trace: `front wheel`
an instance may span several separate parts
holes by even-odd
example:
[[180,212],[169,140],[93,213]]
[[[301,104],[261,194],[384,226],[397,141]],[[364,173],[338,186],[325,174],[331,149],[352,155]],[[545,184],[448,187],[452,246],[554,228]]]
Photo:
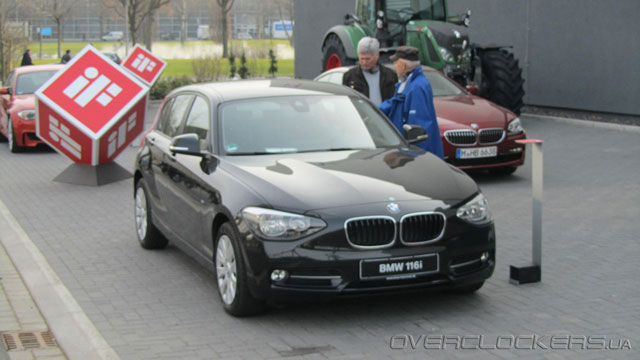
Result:
[[519,115],[521,109],[524,105],[523,100],[524,94],[522,72],[519,66],[518,61],[513,54],[501,49],[499,50],[482,50],[479,54],[481,60],[482,78],[480,89],[480,96],[487,98],[493,102],[510,110]]
[[8,134],[7,138],[8,142],[8,146],[11,152],[14,153],[18,153],[23,151],[23,147],[22,147],[17,144],[14,130],[11,118],[9,118],[8,121],[7,130]]
[[229,223],[224,223],[220,229],[216,241],[215,263],[218,289],[225,311],[234,316],[243,316],[252,315],[263,311],[264,307],[264,302],[257,299],[252,296],[247,285],[247,277],[246,268],[242,253],[240,249],[235,231]]
[[332,34],[327,37],[322,49],[323,53],[323,71],[343,66],[350,66],[355,64],[355,60],[349,59],[346,55],[345,47],[337,35]]
[[168,243],[168,241],[152,223],[152,215],[148,195],[146,188],[146,184],[144,179],[140,179],[136,185],[135,190],[135,220],[137,237],[141,246],[146,249],[162,249],[166,247]]

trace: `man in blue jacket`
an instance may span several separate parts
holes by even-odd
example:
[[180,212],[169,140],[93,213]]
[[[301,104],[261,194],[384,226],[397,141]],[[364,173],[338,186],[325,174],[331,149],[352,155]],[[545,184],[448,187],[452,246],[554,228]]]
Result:
[[387,115],[404,136],[403,124],[421,125],[430,137],[426,140],[417,144],[417,145],[439,157],[444,159],[442,144],[433,101],[433,92],[429,81],[423,73],[419,60],[419,53],[417,48],[409,46],[400,46],[390,58],[393,62],[400,82],[396,83],[396,89],[393,97],[383,102],[379,107],[381,111]]

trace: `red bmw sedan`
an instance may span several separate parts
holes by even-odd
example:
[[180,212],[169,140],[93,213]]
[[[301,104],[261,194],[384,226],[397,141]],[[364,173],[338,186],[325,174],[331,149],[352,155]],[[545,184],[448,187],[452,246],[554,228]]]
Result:
[[0,115],[0,137],[7,141],[11,152],[19,152],[27,147],[33,147],[43,143],[36,135],[36,128],[35,91],[54,75],[57,71],[66,66],[61,64],[50,64],[46,65],[36,65],[24,66],[13,69],[4,83],[4,87],[0,88],[0,96],[2,103]]
[[[525,153],[525,147],[514,141],[526,138],[526,133],[522,126],[520,119],[512,112],[472,93],[475,89],[468,90],[462,87],[435,69],[423,65],[423,71],[430,81],[434,96],[434,104],[444,151],[445,160],[460,169],[486,169],[493,173],[504,174],[511,174],[524,163]],[[342,77],[349,67],[340,67],[326,71],[313,80],[342,84]]]

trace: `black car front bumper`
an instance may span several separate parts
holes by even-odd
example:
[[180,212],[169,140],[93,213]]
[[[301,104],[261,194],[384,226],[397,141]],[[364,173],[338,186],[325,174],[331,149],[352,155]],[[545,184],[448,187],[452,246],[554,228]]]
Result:
[[[320,239],[344,237],[344,230],[338,228],[302,242],[295,243],[257,240],[251,235],[244,238],[244,254],[249,270],[248,277],[250,290],[255,297],[276,300],[288,300],[294,297],[332,297],[436,287],[454,288],[483,281],[492,275],[495,265],[495,232],[493,222],[480,226],[465,224],[459,224],[451,221],[443,237],[435,243],[419,246],[409,246],[399,243],[385,249],[366,250],[341,247],[322,246]],[[412,262],[417,259],[423,260],[425,268],[421,271],[364,277],[362,266],[364,262],[381,261],[373,263],[391,264],[401,262]],[[284,270],[288,273],[285,279],[275,281],[271,279],[271,273],[275,270]],[[433,257],[437,258],[437,266],[433,265]]]

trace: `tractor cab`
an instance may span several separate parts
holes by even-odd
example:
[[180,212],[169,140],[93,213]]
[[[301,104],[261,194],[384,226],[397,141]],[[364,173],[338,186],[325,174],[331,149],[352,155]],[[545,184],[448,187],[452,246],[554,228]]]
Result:
[[355,14],[361,26],[368,36],[376,37],[380,42],[383,47],[395,47],[406,44],[406,36],[407,24],[411,21],[419,21],[423,20],[430,21],[447,22],[447,10],[445,0],[357,0],[356,5]]

